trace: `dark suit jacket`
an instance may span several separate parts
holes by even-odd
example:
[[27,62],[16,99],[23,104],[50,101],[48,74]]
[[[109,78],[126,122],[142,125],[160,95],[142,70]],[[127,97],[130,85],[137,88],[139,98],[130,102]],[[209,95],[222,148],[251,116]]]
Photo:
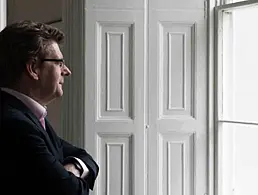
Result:
[[[70,144],[57,136],[48,121],[46,121],[46,130],[43,129],[39,121],[33,113],[19,100],[13,96],[0,90],[0,166],[0,173],[2,180],[0,183],[1,194],[14,195],[18,194],[35,195],[89,195],[89,189],[93,189],[94,182],[98,174],[98,165],[86,151]],[[84,179],[75,176],[64,169],[63,164],[64,160],[69,156],[79,157],[86,165],[90,171],[89,176]]]

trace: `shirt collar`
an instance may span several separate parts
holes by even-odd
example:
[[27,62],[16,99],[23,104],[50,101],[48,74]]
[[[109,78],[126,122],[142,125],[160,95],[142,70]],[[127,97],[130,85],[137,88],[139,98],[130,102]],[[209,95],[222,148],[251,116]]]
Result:
[[33,99],[26,95],[15,90],[8,88],[1,88],[1,90],[6,92],[14,96],[24,103],[35,115],[38,119],[42,118],[43,117],[45,118],[47,114],[47,107],[45,106],[43,106]]

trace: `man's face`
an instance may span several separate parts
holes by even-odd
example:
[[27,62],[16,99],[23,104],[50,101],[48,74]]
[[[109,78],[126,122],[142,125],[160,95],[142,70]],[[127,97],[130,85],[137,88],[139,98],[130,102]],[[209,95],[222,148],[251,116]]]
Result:
[[[58,97],[62,96],[63,94],[62,86],[64,83],[64,76],[68,76],[72,73],[64,63],[64,60],[62,63],[63,57],[63,56],[57,43],[53,42],[53,43],[47,46],[47,51],[48,51],[41,63],[38,76],[39,76],[38,85],[39,90],[40,88],[39,95],[38,93],[40,100],[44,103],[48,103]],[[56,60],[58,61],[53,61]]]

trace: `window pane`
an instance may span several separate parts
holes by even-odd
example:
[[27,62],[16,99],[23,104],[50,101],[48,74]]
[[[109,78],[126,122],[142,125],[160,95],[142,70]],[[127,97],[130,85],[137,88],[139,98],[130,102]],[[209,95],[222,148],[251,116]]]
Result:
[[258,122],[258,24],[257,20],[258,16],[258,6],[253,7],[237,9],[233,11],[224,13],[223,22],[224,23],[223,30],[223,103],[223,120],[236,120],[254,122]]
[[221,190],[220,194],[225,195],[257,195],[258,193],[257,180],[258,182],[258,154],[257,150],[258,146],[258,126],[252,126],[237,124],[223,124],[220,129],[221,137],[221,152],[222,152],[220,165],[221,165]]

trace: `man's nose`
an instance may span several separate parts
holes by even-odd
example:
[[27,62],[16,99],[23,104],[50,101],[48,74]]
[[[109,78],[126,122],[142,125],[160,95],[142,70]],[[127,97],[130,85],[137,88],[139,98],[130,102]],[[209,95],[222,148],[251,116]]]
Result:
[[63,74],[64,76],[68,76],[71,75],[71,72],[69,68],[65,65],[64,64]]

